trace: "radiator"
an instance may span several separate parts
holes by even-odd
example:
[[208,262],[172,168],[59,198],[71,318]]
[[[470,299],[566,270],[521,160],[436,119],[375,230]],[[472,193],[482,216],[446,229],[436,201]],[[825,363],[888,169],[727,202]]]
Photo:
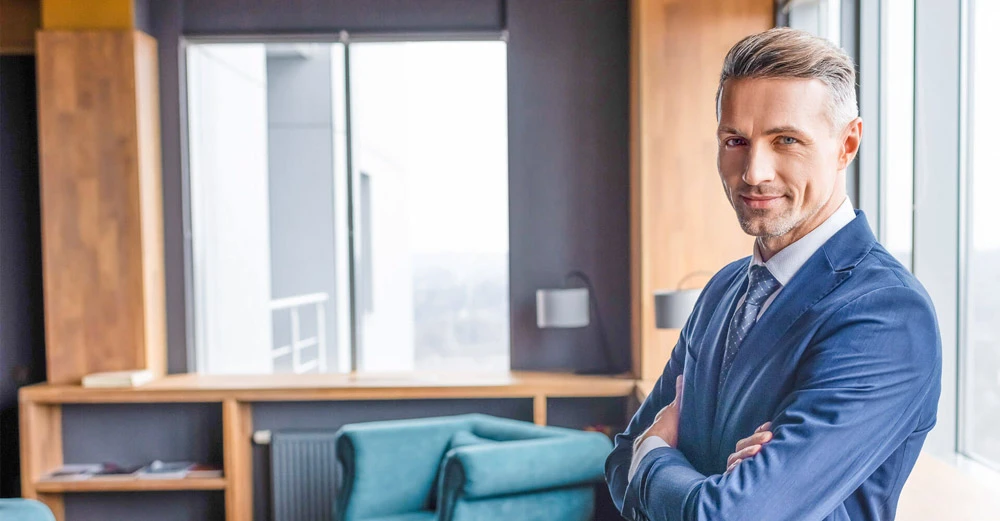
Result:
[[273,521],[333,521],[337,469],[335,447],[335,432],[285,432],[275,431],[270,436],[272,500]]

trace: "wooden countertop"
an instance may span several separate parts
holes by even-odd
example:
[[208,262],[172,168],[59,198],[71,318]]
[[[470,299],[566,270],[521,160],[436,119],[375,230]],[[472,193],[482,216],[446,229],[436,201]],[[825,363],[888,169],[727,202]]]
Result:
[[261,401],[300,401],[471,398],[596,397],[631,396],[636,388],[636,381],[628,376],[589,376],[564,373],[520,372],[473,374],[467,373],[328,374],[290,375],[209,375],[191,374],[169,375],[139,387],[129,388],[84,388],[78,385],[60,385],[38,384],[22,388],[19,395],[22,402],[53,403],[220,402],[227,399],[250,402]]

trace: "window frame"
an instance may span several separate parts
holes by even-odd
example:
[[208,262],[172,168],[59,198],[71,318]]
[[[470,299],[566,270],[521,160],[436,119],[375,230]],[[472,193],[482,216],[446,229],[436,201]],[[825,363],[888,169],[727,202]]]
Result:
[[365,373],[359,369],[361,358],[358,335],[360,316],[357,311],[358,293],[356,267],[360,261],[359,234],[354,232],[359,225],[358,202],[360,195],[354,173],[353,150],[351,124],[351,76],[350,71],[351,43],[500,41],[509,44],[509,30],[399,32],[337,31],[333,32],[280,34],[252,33],[234,35],[220,34],[181,35],[179,39],[179,83],[180,135],[183,244],[186,359],[186,373],[200,373],[199,321],[198,300],[196,296],[193,254],[194,245],[191,212],[191,164],[189,154],[190,127],[188,123],[187,50],[191,45],[254,43],[266,44],[279,43],[342,43],[345,60],[343,89],[346,114],[347,223],[348,315],[348,345],[349,369],[343,372],[354,374]]
[[[929,435],[924,449],[971,476],[990,483],[1000,483],[1000,463],[984,461],[972,453],[966,421],[972,387],[967,325],[968,311],[968,252],[971,212],[969,204],[972,100],[971,64],[974,0],[965,0],[947,5],[931,0],[910,0],[914,2],[914,193],[912,261],[914,271],[936,304],[942,340],[942,391],[936,428]],[[889,188],[883,175],[885,168],[885,65],[882,53],[885,48],[884,20],[882,16],[887,0],[860,3],[858,22],[859,101],[867,138],[858,156],[857,205],[868,214],[879,239],[885,236],[884,195]],[[916,146],[920,143],[933,143],[937,146]]]

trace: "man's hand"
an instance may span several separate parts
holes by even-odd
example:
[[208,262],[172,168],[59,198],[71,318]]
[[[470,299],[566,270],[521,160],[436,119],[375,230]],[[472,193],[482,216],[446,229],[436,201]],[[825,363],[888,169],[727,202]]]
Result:
[[679,375],[675,382],[675,400],[670,404],[659,411],[655,417],[652,425],[637,438],[634,443],[633,450],[637,449],[642,442],[650,436],[657,436],[661,438],[670,446],[676,448],[678,447],[678,434],[679,422],[683,400],[683,375]]
[[742,439],[737,443],[735,452],[728,457],[727,464],[727,468],[726,473],[732,472],[736,467],[740,463],[744,460],[752,457],[760,452],[764,445],[772,439],[773,435],[770,430],[771,422],[767,422],[759,427],[754,434],[747,438]]

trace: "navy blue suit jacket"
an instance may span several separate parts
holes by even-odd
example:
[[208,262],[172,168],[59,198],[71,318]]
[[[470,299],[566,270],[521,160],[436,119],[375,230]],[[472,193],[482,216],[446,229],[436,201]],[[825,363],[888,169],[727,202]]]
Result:
[[[746,287],[749,257],[732,263],[717,273],[704,289],[659,380],[617,441],[606,463],[605,475],[615,504],[627,519],[662,521],[720,520],[726,521],[893,520],[901,487],[912,469],[927,433],[935,425],[941,374],[940,336],[931,300],[919,282],[876,241],[862,212],[856,212],[856,218],[830,238],[789,281],[745,338],[719,394],[719,374],[728,324]],[[679,427],[678,447],[655,448],[640,464],[632,481],[627,481],[634,439],[651,425],[657,412],[674,400],[676,376],[684,374],[684,401]],[[727,459],[739,441],[770,420],[774,437],[760,452],[725,475]]]

